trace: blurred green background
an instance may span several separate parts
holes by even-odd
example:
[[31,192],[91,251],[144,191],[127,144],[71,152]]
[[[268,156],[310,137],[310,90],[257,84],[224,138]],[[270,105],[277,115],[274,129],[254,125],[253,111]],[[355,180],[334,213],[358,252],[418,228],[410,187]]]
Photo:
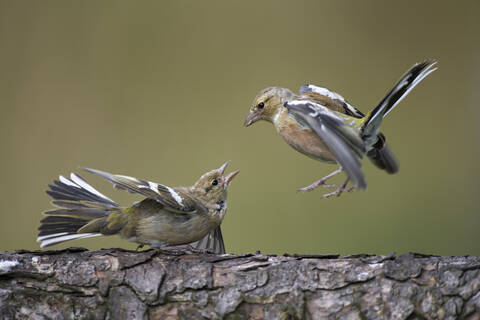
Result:
[[[402,253],[410,251],[444,255],[480,255],[479,169],[480,69],[480,2],[405,1],[401,2],[367,1],[141,1],[0,1],[0,111],[1,183],[0,250],[37,249],[36,232],[42,211],[50,208],[45,186],[58,176],[83,166],[144,178],[171,186],[191,184],[203,173],[231,159],[230,170],[242,170],[229,189],[229,209],[223,225],[227,251],[236,253],[260,251],[267,253]],[[297,194],[295,189],[305,186],[336,168],[300,155],[284,143],[270,124],[263,122],[246,129],[242,125],[254,96],[264,87],[278,85],[297,91],[302,84],[311,83],[334,89],[365,113],[374,106],[410,66],[427,58],[437,59],[440,68],[423,82],[387,117],[382,129],[402,165],[398,175],[389,176],[364,160],[364,168],[369,186],[366,192],[357,192],[334,199],[322,199],[323,189],[306,194]],[[135,244],[111,236],[70,242],[57,248],[71,246],[136,248]],[[139,198],[125,192],[113,190],[109,183],[87,173],[80,173],[98,189],[126,206]]]

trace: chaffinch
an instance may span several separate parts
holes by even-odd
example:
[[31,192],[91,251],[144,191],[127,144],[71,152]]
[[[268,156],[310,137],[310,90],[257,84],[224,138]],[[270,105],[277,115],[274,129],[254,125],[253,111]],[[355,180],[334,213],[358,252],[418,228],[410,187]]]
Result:
[[[277,131],[288,144],[296,150],[316,160],[333,163],[338,163],[340,167],[331,173],[298,191],[310,191],[321,185],[331,189],[337,186],[325,184],[327,180],[342,171],[346,171],[347,179],[335,191],[324,195],[324,197],[339,196],[345,191],[352,191],[354,187],[360,189],[365,189],[367,185],[359,159],[365,155],[379,168],[391,174],[395,173],[399,170],[399,165],[393,154],[387,146],[385,137],[379,130],[382,119],[421,81],[437,68],[431,68],[437,63],[431,60],[414,65],[399,81],[372,111],[365,115],[347,102],[342,96],[325,88],[309,85],[301,86],[299,96],[286,88],[270,87],[262,90],[255,98],[244,124],[245,128],[260,120],[272,122]],[[346,189],[349,180],[354,184],[352,188]]]
[[225,171],[228,161],[219,168],[205,173],[191,187],[172,187],[127,176],[112,174],[98,170],[86,168],[84,170],[98,175],[112,183],[114,187],[147,197],[129,207],[124,208],[95,189],[77,174],[72,173],[69,179],[61,176],[51,184],[46,192],[53,198],[52,204],[59,208],[43,213],[47,216],[42,219],[37,240],[44,247],[71,240],[97,236],[117,234],[130,241],[138,243],[142,246],[146,244],[155,247],[183,245],[195,242],[195,246],[200,249],[205,249],[218,253],[225,253],[225,249],[220,226],[226,212],[227,189],[232,179],[238,174],[238,170],[224,176]]

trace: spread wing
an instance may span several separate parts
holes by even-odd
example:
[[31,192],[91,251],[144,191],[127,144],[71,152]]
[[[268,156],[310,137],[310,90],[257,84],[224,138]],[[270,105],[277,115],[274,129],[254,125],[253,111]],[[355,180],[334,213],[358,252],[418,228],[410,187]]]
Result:
[[335,157],[337,161],[357,188],[362,189],[366,189],[366,183],[364,175],[361,169],[361,164],[359,160],[366,152],[364,142],[353,128],[345,123],[343,119],[329,109],[324,106],[311,101],[301,100],[293,100],[284,104],[291,114],[302,122],[307,123],[326,144]]
[[200,240],[191,244],[191,245],[197,249],[201,249],[206,250],[213,252],[217,254],[224,254],[226,253],[222,234],[220,226],[219,226],[213,230]]
[[161,184],[132,177],[121,175],[112,174],[99,170],[88,168],[82,168],[87,171],[96,174],[112,183],[115,188],[126,190],[132,193],[136,193],[155,200],[165,206],[165,209],[173,212],[184,213],[205,212],[208,210],[197,201],[185,193],[170,187]]
[[322,105],[332,110],[343,113],[356,118],[363,118],[365,115],[360,111],[356,108],[348,103],[341,95],[335,92],[331,91],[326,88],[320,87],[314,85],[308,84],[300,87],[299,91],[301,95],[306,95],[309,99]]

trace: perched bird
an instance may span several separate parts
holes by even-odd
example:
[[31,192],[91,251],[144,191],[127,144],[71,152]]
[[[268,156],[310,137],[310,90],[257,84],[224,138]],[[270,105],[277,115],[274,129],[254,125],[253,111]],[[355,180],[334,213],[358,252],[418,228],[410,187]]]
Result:
[[61,176],[51,184],[46,192],[53,198],[52,204],[59,208],[44,212],[46,217],[42,219],[37,240],[44,247],[71,240],[104,235],[119,235],[126,240],[153,247],[175,246],[195,243],[197,248],[209,250],[218,253],[225,253],[225,249],[220,226],[226,212],[227,188],[234,177],[238,174],[238,170],[224,176],[225,171],[228,161],[219,168],[205,173],[190,187],[172,187],[127,176],[112,174],[98,170],[86,168],[84,170],[98,175],[112,183],[117,188],[147,197],[125,209],[95,189],[77,174],[72,173],[69,179]]
[[335,185],[326,184],[327,180],[340,172],[345,171],[347,175],[347,180],[333,192],[324,195],[323,197],[338,196],[345,191],[352,191],[353,187],[347,190],[347,185],[350,180],[354,187],[360,189],[365,189],[367,185],[359,160],[365,155],[379,168],[391,174],[395,173],[399,170],[399,165],[393,154],[387,146],[385,137],[379,130],[382,120],[410,91],[436,68],[431,68],[437,63],[431,60],[414,65],[399,81],[372,111],[365,115],[356,108],[346,102],[342,96],[325,88],[309,85],[301,86],[299,96],[286,88],[270,87],[262,90],[255,98],[244,124],[245,128],[260,120],[272,122],[277,131],[288,144],[296,150],[316,160],[333,163],[338,163],[340,167],[331,173],[299,191],[310,191],[321,185],[330,188],[335,188]]

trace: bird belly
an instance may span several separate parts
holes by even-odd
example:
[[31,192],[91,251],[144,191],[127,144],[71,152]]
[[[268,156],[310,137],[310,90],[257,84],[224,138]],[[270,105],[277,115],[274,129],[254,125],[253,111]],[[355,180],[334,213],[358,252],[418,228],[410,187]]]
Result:
[[214,229],[218,224],[212,221],[205,215],[201,215],[183,214],[166,212],[166,213],[157,214],[143,218],[138,227],[137,232],[140,242],[148,244],[163,243],[167,245],[177,245],[186,244],[197,241],[204,237],[207,233]]
[[334,157],[327,145],[324,142],[317,134],[310,129],[299,126],[298,123],[292,121],[278,130],[283,139],[293,148],[299,152],[312,158],[320,161],[333,163],[336,162]]

